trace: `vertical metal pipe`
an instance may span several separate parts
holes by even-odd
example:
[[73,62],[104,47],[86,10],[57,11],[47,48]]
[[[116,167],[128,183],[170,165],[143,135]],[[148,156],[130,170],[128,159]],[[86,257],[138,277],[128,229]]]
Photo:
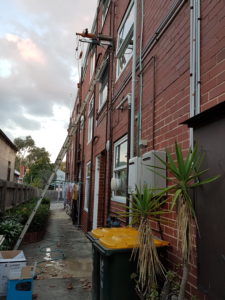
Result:
[[[110,182],[112,174],[113,149],[113,137],[112,116],[112,112],[113,114],[112,107],[112,103],[113,85],[113,81],[114,63],[113,65],[114,55],[113,48],[109,46],[109,72],[110,70],[109,77],[109,82],[108,87],[110,91],[110,93],[108,90],[108,99],[107,114],[109,114],[109,118],[107,128],[107,132],[109,129],[109,141],[108,162],[108,173],[107,178],[108,176],[107,187],[108,192],[107,196],[108,198],[107,205],[107,216],[111,215],[110,214],[111,208],[111,189]],[[113,38],[115,34],[114,31],[115,25],[114,27],[115,17],[115,5],[112,1],[111,6],[110,29],[110,34]]]
[[154,151],[155,147],[155,110],[156,94],[156,57],[154,56],[152,57],[153,61],[153,97],[152,112],[153,110],[152,115],[152,148]]
[[196,9],[196,50],[196,108],[195,110],[196,114],[200,113],[200,90],[201,86],[200,71],[200,65],[201,61],[200,56],[200,46],[201,46],[200,42],[201,40],[200,35],[201,17],[201,0],[197,0]]
[[[194,114],[194,100],[195,96],[194,85],[194,62],[194,49],[193,45],[194,33],[194,0],[190,0],[190,116],[191,118]],[[190,128],[189,133],[189,140],[190,146],[192,149],[193,145],[193,128]]]
[[[200,14],[200,0],[190,0],[190,117],[200,113],[200,87],[201,83],[200,74],[200,19],[201,21]],[[193,129],[190,129],[190,147],[193,147]]]
[[136,74],[136,56],[137,36],[137,0],[134,0],[134,22],[133,37],[134,35],[133,42],[133,50],[132,69],[132,78],[131,97],[131,131],[130,150],[130,157],[131,159],[134,155],[134,136],[135,134],[134,129],[135,109],[135,94]]
[[[128,130],[127,147],[127,171],[126,188],[126,206],[129,207],[129,193],[128,189],[129,181],[129,169],[130,151],[130,147],[131,133],[130,129],[131,111],[131,98],[130,93],[127,97],[128,105]],[[126,220],[126,225],[129,225],[129,218],[127,215]],[[125,210],[128,212],[128,209]]]
[[138,157],[140,154],[140,147],[142,135],[142,109],[143,91],[143,77],[142,70],[143,72],[142,63],[142,55],[143,41],[143,37],[144,19],[144,0],[141,0],[141,29],[140,36],[139,55],[139,105],[138,124],[138,143],[137,147],[138,153]]

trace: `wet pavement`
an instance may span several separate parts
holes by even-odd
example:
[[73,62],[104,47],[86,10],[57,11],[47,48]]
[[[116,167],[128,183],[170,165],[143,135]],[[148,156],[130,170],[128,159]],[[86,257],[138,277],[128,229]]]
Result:
[[23,250],[27,259],[28,265],[33,265],[37,262],[37,268],[36,270],[37,278],[34,282],[33,294],[36,294],[36,299],[40,300],[53,299],[55,300],[64,298],[66,300],[86,300],[91,299],[91,276],[92,268],[91,245],[81,230],[79,230],[72,224],[71,220],[64,210],[62,202],[53,202],[51,205],[51,214],[46,233],[43,240],[37,243],[24,245],[21,247]]

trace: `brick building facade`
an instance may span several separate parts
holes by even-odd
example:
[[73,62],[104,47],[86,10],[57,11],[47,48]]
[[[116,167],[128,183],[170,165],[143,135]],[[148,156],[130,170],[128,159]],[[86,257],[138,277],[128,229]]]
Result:
[[0,179],[10,181],[14,181],[14,176],[15,164],[16,154],[18,150],[17,148],[5,134],[0,128]]
[[[136,157],[153,150],[172,150],[175,141],[182,145],[183,150],[187,150],[193,143],[195,136],[192,129],[182,123],[191,117],[197,116],[225,101],[225,2],[221,0],[215,1],[186,0],[158,1],[101,0],[98,4],[95,20],[91,31],[92,35],[87,32],[82,35],[90,42],[83,64],[76,101],[71,119],[71,123],[79,119],[78,127],[71,146],[67,154],[67,180],[82,182],[80,215],[82,228],[86,231],[98,226],[105,226],[108,217],[121,209],[117,204],[126,202],[127,192],[127,174],[129,170],[129,158]],[[168,260],[172,267],[181,263],[176,237],[177,235],[176,226],[172,225],[161,225],[164,239],[172,243],[168,253]],[[199,291],[197,261],[192,261],[187,288],[187,295],[196,295],[201,299],[206,299],[206,294],[215,293],[203,288]],[[120,179],[120,186],[111,191],[111,177]],[[176,212],[169,214],[172,221],[176,219]],[[159,235],[159,227],[154,223],[155,234]]]

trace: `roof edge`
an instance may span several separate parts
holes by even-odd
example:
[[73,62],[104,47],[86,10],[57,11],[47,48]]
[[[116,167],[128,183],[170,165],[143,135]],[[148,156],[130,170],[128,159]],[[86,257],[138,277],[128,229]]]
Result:
[[18,150],[18,149],[14,143],[8,138],[4,132],[0,129],[0,135],[4,140],[11,148],[17,152]]

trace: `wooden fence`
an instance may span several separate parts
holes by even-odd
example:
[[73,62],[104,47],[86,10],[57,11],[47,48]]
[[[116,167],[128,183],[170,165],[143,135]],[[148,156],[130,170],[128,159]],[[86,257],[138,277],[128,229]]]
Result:
[[[1,180],[0,181],[0,212],[4,212],[9,209],[27,201],[28,201],[34,197],[35,197],[39,198],[42,190],[32,187],[26,185],[18,184],[18,183]],[[58,198],[58,192],[54,190],[48,190],[46,193],[46,197],[50,199],[51,201],[59,199]]]
[[16,206],[24,202],[28,201],[34,197],[39,197],[41,192],[39,189],[24,185],[12,182],[1,180],[0,181],[0,212],[4,212],[6,210]]

